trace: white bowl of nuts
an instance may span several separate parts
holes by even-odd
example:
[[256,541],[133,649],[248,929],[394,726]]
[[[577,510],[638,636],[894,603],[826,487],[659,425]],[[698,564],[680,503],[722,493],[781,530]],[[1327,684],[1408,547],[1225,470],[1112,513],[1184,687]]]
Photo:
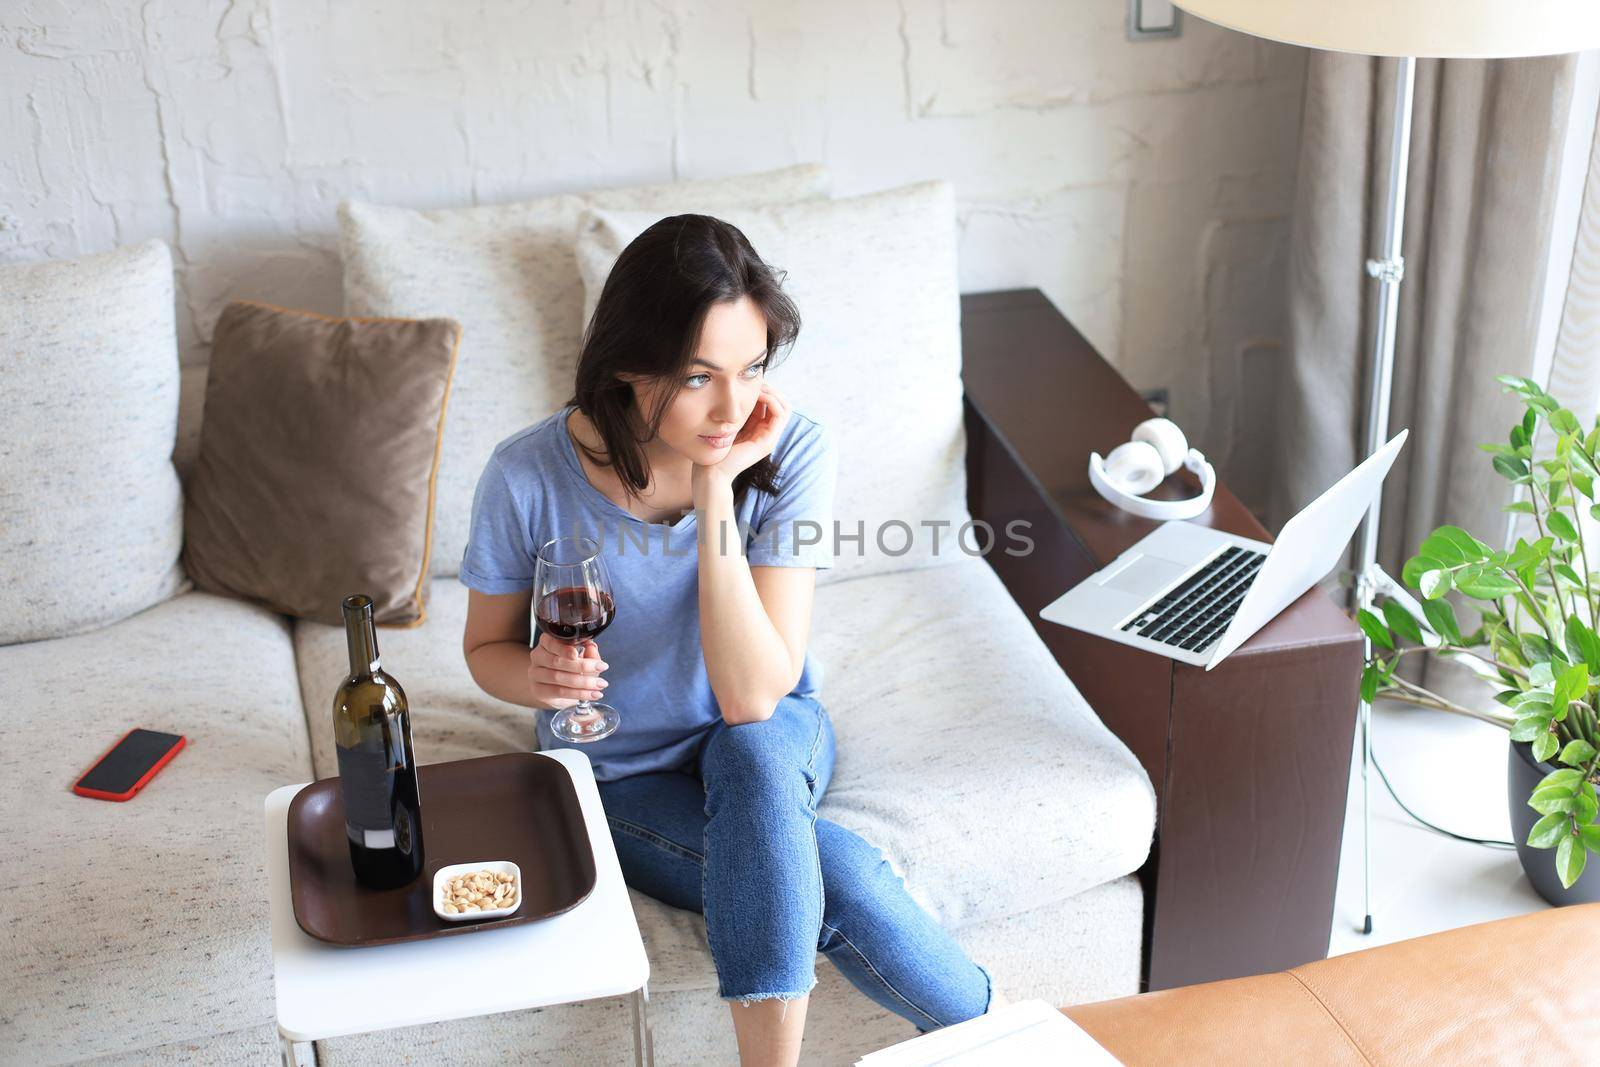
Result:
[[521,905],[520,869],[516,863],[504,860],[497,860],[448,865],[435,872],[433,883],[433,909],[440,919],[451,922],[505,917],[515,913]]

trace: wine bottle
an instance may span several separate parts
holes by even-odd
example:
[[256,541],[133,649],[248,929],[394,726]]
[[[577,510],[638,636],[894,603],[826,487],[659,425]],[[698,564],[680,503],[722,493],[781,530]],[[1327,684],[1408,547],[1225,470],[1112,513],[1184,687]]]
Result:
[[380,666],[373,616],[373,600],[358,593],[342,601],[351,672],[336,693],[333,709],[334,732],[351,858],[357,881],[373,889],[401,887],[415,879],[424,865],[418,784],[407,700],[400,684]]

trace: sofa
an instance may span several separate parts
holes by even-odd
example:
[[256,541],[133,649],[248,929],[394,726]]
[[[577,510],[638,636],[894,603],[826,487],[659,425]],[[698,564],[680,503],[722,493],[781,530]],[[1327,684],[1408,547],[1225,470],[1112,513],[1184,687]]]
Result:
[[[200,446],[206,366],[178,367],[171,253],[151,241],[74,260],[0,267],[0,345],[9,361],[0,391],[0,775],[0,938],[0,1061],[23,1063],[270,1063],[278,1058],[262,840],[262,801],[275,787],[336,774],[329,710],[346,665],[343,631],[198,587],[179,565],[185,479]],[[460,650],[468,594],[457,578],[475,475],[495,442],[564,402],[582,326],[583,284],[603,275],[605,255],[650,217],[697,209],[745,226],[759,252],[785,266],[807,322],[782,384],[799,410],[841,428],[840,518],[965,513],[954,191],[938,181],[861,198],[831,198],[820,166],[724,180],[550,197],[521,204],[429,211],[347,203],[339,212],[347,313],[455,317],[464,331],[441,447],[425,619],[378,631],[383,662],[408,690],[418,760],[430,763],[535,747],[531,710],[492,699],[473,683]],[[1133,994],[1139,985],[1143,898],[1136,872],[1149,852],[1156,800],[1145,772],[1064,675],[980,553],[879,550],[871,538],[819,578],[811,637],[840,751],[822,813],[879,845],[915,895],[1011,995],[1071,1004]],[[315,1043],[320,1064],[623,1063],[633,1054],[625,998],[519,1012]],[[650,962],[651,1011],[658,1063],[734,1063],[735,1047],[699,916],[632,894]],[[819,956],[803,1061],[840,1064],[913,1034],[910,1025],[870,1004]],[[75,777],[133,725],[186,734],[189,746],[133,800],[114,804],[73,795]]]
[[1284,971],[1168,989],[1062,1009],[1068,1016],[1127,1067],[1161,1067],[1176,1063],[1225,1063],[1233,1067],[1274,1067],[1287,1063],[1314,1063],[1330,1067],[1414,1064],[1497,1067],[1592,1062],[1600,1036],[1600,1020],[1588,1007],[1592,966],[1587,953],[1570,947],[1587,943],[1600,923],[1600,903],[1558,908],[1457,928],[1314,962]]

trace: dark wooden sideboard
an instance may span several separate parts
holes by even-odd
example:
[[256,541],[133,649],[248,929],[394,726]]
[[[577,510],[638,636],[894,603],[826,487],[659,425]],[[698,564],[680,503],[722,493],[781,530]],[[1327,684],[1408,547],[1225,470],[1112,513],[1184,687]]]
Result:
[[[1158,793],[1155,847],[1141,872],[1146,898],[1144,980],[1149,990],[1275,971],[1324,957],[1329,941],[1364,647],[1358,627],[1322,592],[1314,587],[1211,671],[1041,620],[1037,613],[1057,596],[1110,561],[1158,525],[1104,502],[1087,480],[1088,453],[1106,454],[1152,413],[1144,401],[1037,289],[963,295],[961,299],[970,509],[998,530],[1016,518],[1029,521],[1036,548],[1026,556],[989,555],[989,561],[1087,702],[1142,762]],[[1192,521],[1265,542],[1272,537],[1219,480],[1210,508]],[[1193,495],[1198,483],[1182,468],[1149,496],[1168,499]]]

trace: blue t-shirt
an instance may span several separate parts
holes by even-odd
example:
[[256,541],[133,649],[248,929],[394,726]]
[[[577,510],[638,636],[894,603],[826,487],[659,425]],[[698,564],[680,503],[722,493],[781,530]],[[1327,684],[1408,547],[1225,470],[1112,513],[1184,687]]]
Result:
[[[596,778],[605,781],[647,772],[684,768],[693,760],[704,731],[721,718],[704,663],[699,624],[697,516],[692,510],[675,523],[647,523],[605,496],[586,478],[567,428],[571,406],[497,444],[477,484],[460,580],[471,589],[498,595],[533,589],[537,548],[560,535],[582,534],[599,543],[615,601],[614,621],[595,641],[608,665],[604,701],[618,710],[621,722],[612,736],[580,746],[592,760]],[[821,425],[793,410],[771,454],[779,466],[777,494],[748,489],[735,507],[749,566],[831,567],[832,506],[837,462],[831,435]],[[795,693],[814,696],[820,687],[821,671],[808,652]],[[540,711],[535,722],[541,749],[570,746],[549,731],[550,711]]]

